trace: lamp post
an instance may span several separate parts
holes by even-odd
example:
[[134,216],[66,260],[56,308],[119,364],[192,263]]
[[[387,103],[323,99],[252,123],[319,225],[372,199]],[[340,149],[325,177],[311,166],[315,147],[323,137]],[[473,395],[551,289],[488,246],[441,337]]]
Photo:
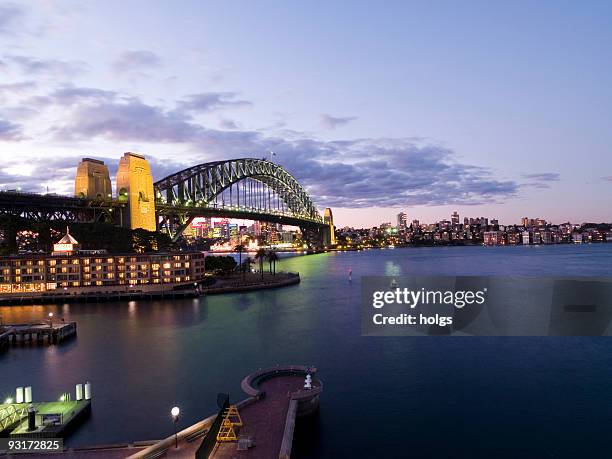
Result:
[[175,448],[178,448],[177,426],[180,410],[180,409],[176,406],[171,409],[171,414],[173,422],[174,428],[175,444]]
[[49,318],[50,328],[52,328],[53,312],[49,312],[48,316]]

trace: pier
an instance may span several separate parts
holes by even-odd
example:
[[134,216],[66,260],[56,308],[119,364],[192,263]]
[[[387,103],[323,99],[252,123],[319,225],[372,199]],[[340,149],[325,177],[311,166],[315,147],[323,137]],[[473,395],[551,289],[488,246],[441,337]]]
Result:
[[[223,402],[218,412],[162,440],[151,442],[144,441],[129,443],[65,449],[61,452],[28,454],[32,459],[56,457],[91,459],[105,458],[152,459],[156,458],[225,459],[243,458],[254,459],[290,459],[296,420],[300,417],[314,414],[319,409],[319,401],[323,388],[323,382],[316,376],[317,368],[298,365],[288,365],[261,369],[245,377],[240,385],[248,397],[234,405],[229,405],[229,396],[221,393]],[[75,423],[79,418],[76,412],[73,418]],[[89,404],[85,409],[90,410]]]
[[[224,428],[229,408],[223,406],[217,414],[209,417],[185,429],[177,434],[177,448],[174,435],[129,456],[129,459],[176,458],[219,459],[247,458],[252,459],[290,459],[296,418],[313,414],[318,410],[323,384],[316,376],[316,368],[295,366],[277,366],[259,370],[244,378],[241,385],[242,389],[249,397],[234,405],[239,415],[240,422],[232,419],[232,426]],[[311,375],[311,383],[307,389],[305,382],[307,375]]]
[[64,438],[72,432],[91,412],[91,385],[87,383],[84,385],[79,383],[76,387],[76,400],[72,400],[71,394],[67,392],[61,395],[58,401],[44,402],[34,402],[32,398],[32,387],[17,387],[15,399],[9,398],[0,404],[0,437],[9,438]]
[[76,322],[65,322],[59,321],[55,323],[50,321],[45,323],[45,322],[26,324],[10,324],[0,325],[0,350],[6,349],[12,345],[30,343],[41,344],[58,344],[68,339],[75,337],[77,332],[77,326]]

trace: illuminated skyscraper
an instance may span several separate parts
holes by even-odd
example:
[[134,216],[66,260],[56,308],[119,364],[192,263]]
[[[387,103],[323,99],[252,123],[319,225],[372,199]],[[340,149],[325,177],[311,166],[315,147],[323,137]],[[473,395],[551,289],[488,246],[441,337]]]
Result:
[[397,224],[398,230],[403,229],[405,229],[407,225],[407,214],[403,212],[399,212],[401,213],[397,214]]
[[453,227],[455,227],[459,225],[460,218],[458,212],[456,211],[455,210],[451,216],[451,223]]

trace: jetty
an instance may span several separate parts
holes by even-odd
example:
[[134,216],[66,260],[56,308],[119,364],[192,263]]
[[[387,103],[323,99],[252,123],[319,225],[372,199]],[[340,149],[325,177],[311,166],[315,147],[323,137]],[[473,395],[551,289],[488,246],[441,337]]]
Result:
[[45,322],[20,324],[8,324],[0,325],[0,351],[14,345],[29,343],[38,344],[59,344],[68,339],[75,337],[77,332],[77,326],[76,322],[70,322],[58,321],[56,322],[49,321]]
[[169,458],[224,459],[244,458],[253,459],[290,459],[297,418],[312,415],[318,411],[324,383],[318,378],[316,368],[302,365],[277,366],[260,369],[246,376],[240,386],[248,397],[235,404],[230,404],[228,394],[219,394],[217,401],[219,408],[218,412],[162,440],[150,442],[145,441],[88,447],[66,448],[60,452],[27,454],[31,459],[43,459],[55,457],[86,459],[113,459],[117,458],[140,459]]
[[32,387],[17,387],[15,399],[9,398],[0,404],[0,437],[19,438],[64,438],[71,433],[82,421],[88,417],[91,411],[91,385],[87,382],[83,392],[83,384],[77,384],[76,389],[76,400],[72,400],[71,393],[63,393],[58,401],[42,402],[32,402]]
[[248,458],[253,459],[290,459],[296,418],[311,415],[318,410],[320,396],[323,389],[323,382],[316,376],[317,368],[298,365],[288,365],[261,369],[245,377],[240,387],[249,397],[234,405],[229,405],[229,395],[223,402],[218,413],[195,424],[182,431],[131,455],[128,459],[177,458],[218,459]]

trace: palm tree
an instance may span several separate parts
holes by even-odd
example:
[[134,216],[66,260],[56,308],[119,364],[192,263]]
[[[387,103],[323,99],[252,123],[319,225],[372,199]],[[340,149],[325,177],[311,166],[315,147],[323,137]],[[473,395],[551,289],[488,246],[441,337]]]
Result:
[[254,264],[254,260],[250,257],[247,256],[245,259],[244,264],[243,262],[244,270],[247,272],[251,272],[251,265]]
[[259,248],[256,253],[255,258],[259,260],[261,276],[262,280],[263,278],[263,264],[267,254],[266,250],[263,248]]
[[267,256],[268,260],[273,267],[273,275],[275,275],[275,265],[277,260],[279,260],[279,256],[278,255],[275,251],[272,250],[268,252]]
[[239,269],[242,270],[242,275],[244,281],[244,270],[242,264],[242,253],[246,251],[245,246],[241,244],[239,244],[235,246],[234,249],[239,255]]

